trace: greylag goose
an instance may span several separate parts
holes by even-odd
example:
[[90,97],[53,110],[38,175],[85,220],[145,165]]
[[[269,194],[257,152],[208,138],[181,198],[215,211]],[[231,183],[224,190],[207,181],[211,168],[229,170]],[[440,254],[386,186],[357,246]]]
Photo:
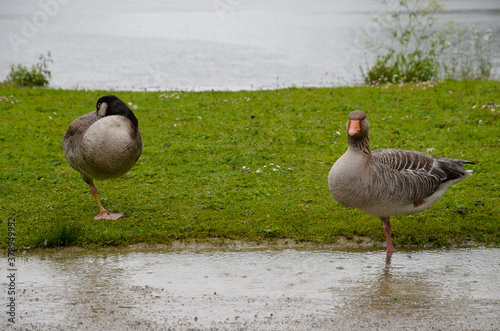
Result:
[[100,98],[97,102],[96,111],[83,115],[72,122],[63,138],[62,146],[68,162],[75,169],[80,172],[83,179],[90,187],[91,193],[97,202],[100,212],[94,219],[117,219],[124,215],[123,213],[112,213],[103,208],[98,196],[93,180],[104,180],[121,176],[127,173],[135,164],[142,152],[142,139],[138,126],[138,120],[126,104],[114,95],[108,95]]
[[466,160],[435,157],[422,152],[396,149],[382,149],[370,151],[369,144],[369,125],[365,112],[356,110],[349,114],[347,128],[348,150],[333,164],[328,177],[329,188],[335,200],[345,206],[356,208],[365,213],[379,217],[383,222],[383,227],[386,238],[387,255],[391,255],[394,251],[391,236],[390,216],[402,214],[413,214],[425,210],[442,197],[448,187],[471,175],[472,170],[463,170],[462,164],[475,164]]

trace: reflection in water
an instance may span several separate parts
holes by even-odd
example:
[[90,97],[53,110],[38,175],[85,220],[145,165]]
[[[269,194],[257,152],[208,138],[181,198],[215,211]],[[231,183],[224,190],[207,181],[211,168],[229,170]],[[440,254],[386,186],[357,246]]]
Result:
[[[500,270],[500,261],[495,261],[494,251],[485,251],[478,255],[474,250],[459,250],[454,252],[450,251],[438,252],[430,251],[394,254],[393,258],[385,256],[385,266],[380,263],[372,277],[359,278],[350,288],[344,290],[350,294],[348,311],[353,318],[360,315],[364,315],[367,309],[385,320],[403,319],[403,326],[410,328],[414,326],[413,322],[418,321],[422,328],[433,328],[441,323],[455,329],[470,328],[488,329],[500,327],[500,321],[492,322],[500,311],[500,286],[498,274]],[[494,319],[474,328],[463,319],[465,314],[482,314],[477,318]],[[492,289],[491,282],[496,282]]]
[[52,328],[105,328],[109,329],[169,327],[179,329],[198,328],[305,329],[324,328],[347,329],[367,327],[374,328],[429,328],[428,321],[432,320],[432,327],[490,329],[500,327],[497,317],[500,313],[500,249],[464,249],[457,250],[398,252],[388,259],[385,252],[304,251],[300,250],[173,252],[130,252],[65,254],[60,252],[29,256],[27,261],[19,267],[21,293],[18,298],[20,315],[19,325]]
[[85,308],[83,309],[77,309],[78,314],[68,314],[67,318],[71,322],[77,322],[81,319],[97,319],[103,314],[113,314],[116,308],[123,306],[131,306],[133,296],[122,295],[128,291],[128,285],[122,277],[124,269],[119,267],[120,255],[100,255],[98,256],[83,256],[75,259],[69,260],[63,257],[58,259],[57,268],[58,274],[66,276],[65,281],[73,286],[66,288],[65,295],[68,299],[69,304],[76,308]]
[[[401,274],[399,269],[404,269],[405,265],[391,265],[392,256],[386,256],[386,265],[380,268],[380,274],[372,280],[371,287],[364,299],[367,300],[366,304],[371,305],[372,309],[382,310],[386,313],[394,312],[399,314],[398,305],[402,304],[413,309],[424,308],[432,301],[438,297],[433,290],[434,286],[439,287],[439,284],[435,284],[424,275],[412,274],[405,273]],[[363,299],[360,304],[363,305]]]

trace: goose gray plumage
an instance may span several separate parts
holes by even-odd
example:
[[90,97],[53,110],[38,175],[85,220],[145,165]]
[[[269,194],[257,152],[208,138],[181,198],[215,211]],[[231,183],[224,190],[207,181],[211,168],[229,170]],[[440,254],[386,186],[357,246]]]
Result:
[[345,206],[356,208],[368,214],[377,216],[382,220],[386,239],[387,254],[391,255],[394,251],[391,236],[390,216],[402,214],[413,214],[425,210],[442,197],[448,187],[471,175],[472,170],[463,170],[462,165],[475,163],[465,160],[435,157],[416,151],[393,149],[382,149],[370,151],[369,144],[369,125],[365,112],[356,110],[349,114],[347,126],[348,150],[333,164],[328,177],[329,188],[335,200]]
[[98,204],[100,212],[94,219],[117,219],[124,215],[123,213],[112,213],[103,208],[98,196],[93,180],[104,180],[121,176],[127,173],[135,164],[142,152],[142,138],[139,130],[137,118],[126,104],[113,94],[99,98],[96,105],[96,111],[83,115],[72,122],[63,138],[62,146],[68,162],[75,169],[80,172],[83,179],[90,187],[90,191]]

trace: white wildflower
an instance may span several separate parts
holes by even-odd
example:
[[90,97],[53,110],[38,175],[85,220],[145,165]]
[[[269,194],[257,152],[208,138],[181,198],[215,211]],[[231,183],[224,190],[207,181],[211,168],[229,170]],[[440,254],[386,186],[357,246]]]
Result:
[[198,119],[201,120],[203,118],[200,116],[198,116]]
[[478,125],[482,125],[483,123],[482,119],[481,121],[480,119],[478,122]]
[[475,103],[472,107],[472,109],[475,109],[476,107]]
[[427,153],[433,153],[435,150],[435,148],[427,148],[426,152],[427,150]]
[[128,105],[131,106],[133,105],[132,102],[128,102]]
[[262,170],[260,168],[256,170],[256,173],[262,173]]
[[336,130],[336,135],[339,136],[341,135],[341,132],[337,131]]
[[246,169],[248,167],[244,166],[243,165],[242,169]]
[[137,109],[139,107],[137,105],[133,105],[133,109]]

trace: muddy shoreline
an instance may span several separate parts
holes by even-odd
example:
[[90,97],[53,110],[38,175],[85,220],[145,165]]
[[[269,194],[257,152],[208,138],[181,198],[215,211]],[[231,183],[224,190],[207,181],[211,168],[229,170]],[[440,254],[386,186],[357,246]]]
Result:
[[[168,244],[161,243],[157,244],[138,243],[125,246],[105,246],[93,248],[88,248],[77,246],[70,246],[54,248],[39,248],[24,250],[18,250],[18,254],[47,254],[59,252],[70,253],[97,252],[140,252],[144,251],[153,252],[189,251],[193,252],[209,250],[234,251],[259,250],[280,250],[284,249],[311,250],[354,251],[385,251],[385,242],[379,241],[375,241],[370,238],[357,236],[351,239],[341,236],[333,243],[297,242],[292,239],[280,239],[265,241],[231,240],[227,239],[210,238],[202,241],[174,240]],[[473,248],[491,248],[497,246],[481,244],[471,240],[468,240],[461,243],[456,243],[448,245],[444,247],[407,245],[403,247],[396,247],[396,250],[401,252],[419,250]]]

